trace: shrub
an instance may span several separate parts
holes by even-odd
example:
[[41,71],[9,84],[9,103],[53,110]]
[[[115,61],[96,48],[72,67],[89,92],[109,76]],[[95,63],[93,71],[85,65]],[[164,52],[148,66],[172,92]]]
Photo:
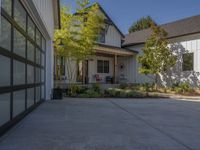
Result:
[[119,88],[121,89],[125,89],[129,87],[130,86],[126,83],[122,83],[124,84],[120,84]]
[[88,89],[85,93],[80,94],[79,97],[84,98],[98,98],[102,96],[101,93],[97,92],[92,89]]
[[92,86],[92,90],[94,90],[96,92],[100,92],[101,90],[100,85],[98,84],[93,84]]
[[143,94],[139,92],[129,89],[130,90],[120,89],[113,89],[111,88],[105,91],[105,96],[108,97],[124,98],[128,98],[141,97],[143,96]]
[[194,89],[190,87],[189,83],[185,82],[186,83],[181,83],[177,85],[176,85],[173,87],[171,88],[174,89],[175,92],[178,93],[183,93],[190,92],[194,92]]

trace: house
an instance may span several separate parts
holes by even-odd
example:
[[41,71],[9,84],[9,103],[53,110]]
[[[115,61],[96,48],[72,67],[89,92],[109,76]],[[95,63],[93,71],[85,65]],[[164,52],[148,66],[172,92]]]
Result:
[[[200,29],[200,15],[187,18],[173,22],[162,25],[160,26],[168,33],[167,38],[170,43],[169,47],[173,50],[174,54],[177,55],[177,64],[169,71],[161,76],[160,83],[165,86],[170,86],[176,83],[185,82],[189,83],[192,86],[196,87],[200,85]],[[138,55],[142,55],[142,49],[146,41],[151,35],[151,29],[147,29],[140,31],[129,34],[125,36],[125,41],[122,47],[133,50],[138,52]],[[138,71],[140,64],[136,63],[136,83],[154,82],[151,76],[141,75]]]
[[[95,47],[95,51],[96,53],[94,57],[85,61],[80,64],[72,63],[73,67],[71,68],[76,68],[76,74],[73,81],[75,83],[85,84],[98,83],[107,84],[105,83],[114,84],[124,82],[134,82],[134,77],[133,73],[135,69],[134,67],[135,61],[134,57],[136,57],[137,52],[133,50],[130,50],[126,48],[122,48],[122,43],[125,36],[124,35],[115,24],[99,4],[100,12],[105,16],[105,29],[99,36],[97,43],[98,46]],[[54,75],[56,72],[56,67],[63,68],[64,72],[62,74],[63,77],[60,79],[63,81],[55,81],[55,86],[62,86],[62,87],[68,83],[67,70],[67,66],[64,58],[61,60],[55,60],[56,66],[55,64]]]
[[44,100],[51,98],[51,90],[53,87],[53,39],[54,29],[59,28],[60,24],[59,17],[59,0],[1,0],[1,18],[0,22],[1,26],[0,31],[0,92],[0,134],[4,132],[15,123],[17,122]]
[[[96,54],[92,59],[87,60],[81,64],[74,64],[73,68],[76,68],[77,72],[74,83],[80,83],[89,84],[93,83],[108,84],[133,83],[141,84],[144,83],[154,83],[154,77],[150,75],[144,75],[139,73],[138,69],[140,66],[137,61],[137,56],[144,54],[142,50],[146,41],[151,35],[151,29],[147,29],[129,34],[125,36],[121,32],[112,20],[100,5],[100,11],[104,14],[106,18],[105,22],[106,26],[105,32],[101,33],[99,36],[98,46],[95,48]],[[171,44],[169,46],[173,49],[174,53],[178,56],[178,61],[176,65],[167,73],[161,76],[160,83],[165,86],[169,86],[175,83],[180,82],[189,82],[192,86],[196,86],[200,85],[200,19],[200,15],[169,23],[160,26],[168,32],[168,38]],[[62,66],[65,70],[63,74],[65,80],[63,81],[65,86],[67,82],[67,71],[65,63],[63,58]]]

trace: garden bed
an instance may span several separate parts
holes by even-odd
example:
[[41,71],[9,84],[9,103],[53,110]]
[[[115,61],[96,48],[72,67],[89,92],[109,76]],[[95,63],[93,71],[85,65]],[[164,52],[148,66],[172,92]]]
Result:
[[154,89],[154,85],[147,84],[137,85],[132,85],[124,84],[119,86],[121,87],[117,88],[113,88],[103,89],[99,87],[101,86],[97,84],[93,84],[91,87],[83,86],[73,85],[70,91],[69,89],[67,93],[65,93],[65,96],[69,97],[80,98],[167,98],[168,94],[169,96],[169,97],[173,95],[186,96],[193,96],[195,97],[200,96],[200,90],[198,89],[191,88],[188,84],[184,83],[185,84],[180,84],[172,87],[170,88],[159,88],[156,90]]

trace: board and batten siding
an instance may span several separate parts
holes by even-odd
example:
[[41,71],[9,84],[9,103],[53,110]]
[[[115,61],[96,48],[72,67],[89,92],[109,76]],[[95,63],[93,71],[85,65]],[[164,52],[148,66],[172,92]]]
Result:
[[[178,57],[177,64],[172,68],[170,72],[165,75],[161,76],[161,84],[165,85],[166,86],[170,86],[175,82],[189,82],[192,86],[196,86],[200,85],[200,34],[196,34],[192,35],[184,36],[172,39],[169,40],[170,44],[170,46],[173,51]],[[185,53],[193,53],[194,55],[194,70],[192,71],[182,71],[182,54],[184,54]],[[143,83],[148,82],[152,83],[154,81],[152,78],[152,76],[147,76],[140,74],[138,70],[141,64],[139,64],[136,60],[136,83]],[[138,55],[143,55],[143,53],[142,49],[144,46],[144,44],[139,44],[141,45],[137,45],[128,47],[128,49],[138,51]]]
[[39,13],[42,20],[51,38],[53,38],[54,32],[54,17],[53,4],[54,0],[32,0],[35,5],[36,9],[37,7],[38,13]]
[[122,39],[121,35],[116,28],[112,25],[110,25],[106,34],[105,39],[105,43],[103,44],[107,45],[119,47],[121,47],[121,39]]
[[[137,56],[132,56],[128,57],[118,57],[117,63],[118,61],[117,77],[118,81],[121,82],[120,80],[120,76],[124,76],[127,81],[125,82],[130,83],[136,83],[136,61],[135,57]],[[125,66],[123,67],[125,68],[120,68],[121,65]]]
[[[101,77],[99,78],[102,78],[102,81],[100,82],[105,83],[106,81],[106,77],[109,76],[113,77],[114,75],[114,58],[112,57],[105,57],[101,56],[97,56],[95,57],[94,57],[92,61],[89,61],[88,68],[88,73],[89,83],[96,83],[95,76],[97,74]],[[97,73],[97,62],[99,60],[109,61],[109,73]]]

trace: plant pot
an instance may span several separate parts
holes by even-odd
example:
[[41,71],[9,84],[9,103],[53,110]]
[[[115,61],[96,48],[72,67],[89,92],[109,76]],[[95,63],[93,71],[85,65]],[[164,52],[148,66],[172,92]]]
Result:
[[62,100],[63,99],[62,90],[63,89],[58,88],[54,88],[53,91],[53,99],[56,100]]

